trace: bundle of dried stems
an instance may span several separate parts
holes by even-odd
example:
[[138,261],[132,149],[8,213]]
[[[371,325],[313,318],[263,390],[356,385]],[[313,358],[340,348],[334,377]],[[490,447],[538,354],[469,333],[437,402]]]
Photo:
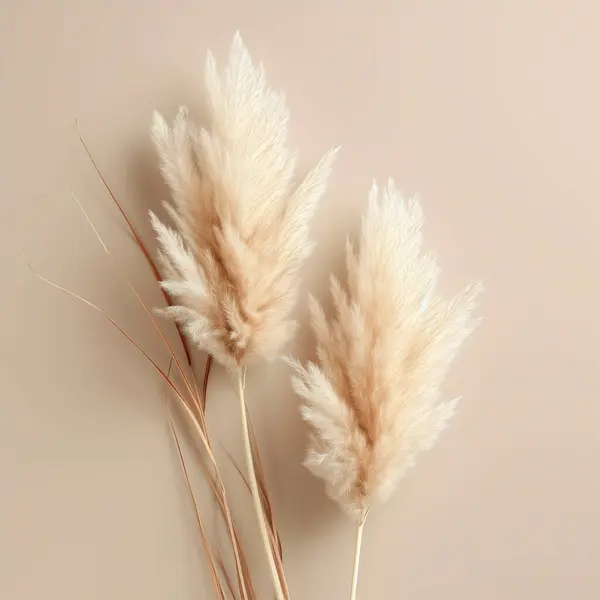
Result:
[[[181,108],[171,128],[157,113],[152,132],[173,201],[165,205],[173,224],[172,229],[150,214],[159,246],[157,265],[98,168],[82,138],[83,146],[160,284],[168,306],[158,312],[176,322],[187,361],[179,359],[161,325],[126,274],[122,275],[160,336],[169,355],[169,368],[162,367],[141,348],[127,331],[98,306],[37,274],[40,278],[98,311],[141,353],[169,387],[193,430],[195,454],[226,526],[236,575],[232,578],[220,550],[210,541],[191,485],[186,462],[173,421],[171,426],[218,600],[256,600],[256,592],[205,421],[206,387],[213,357],[236,376],[242,418],[247,478],[277,600],[290,600],[283,567],[281,547],[256,442],[249,421],[244,394],[245,368],[254,359],[277,359],[296,326],[288,317],[296,300],[299,269],[313,247],[308,237],[308,224],[323,193],[336,151],[330,151],[300,183],[293,182],[295,159],[286,148],[288,112],[282,95],[267,86],[262,65],[255,67],[237,34],[226,70],[220,74],[210,53],[206,65],[207,110],[202,128],[189,119],[187,109]],[[312,301],[312,321],[317,340],[318,364],[294,362],[293,388],[304,400],[302,412],[312,431],[305,465],[326,483],[327,493],[358,522],[351,595],[355,598],[362,530],[371,505],[388,497],[420,451],[431,446],[454,411],[455,401],[439,402],[439,386],[458,348],[475,325],[471,315],[480,286],[471,286],[450,301],[434,295],[438,268],[432,256],[421,252],[421,212],[417,201],[405,202],[390,182],[383,192],[372,190],[357,253],[347,244],[348,292],[332,278],[335,313],[329,322],[317,302]],[[187,341],[208,353],[202,392],[196,384]],[[76,201],[108,256],[114,258],[80,203]],[[173,365],[178,377],[170,377]]]

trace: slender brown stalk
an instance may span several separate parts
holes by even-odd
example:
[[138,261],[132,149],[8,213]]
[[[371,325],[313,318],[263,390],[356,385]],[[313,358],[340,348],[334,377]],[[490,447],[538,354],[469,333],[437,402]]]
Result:
[[[280,538],[276,528],[270,507],[268,496],[259,475],[259,469],[257,469],[257,478],[265,515],[267,522],[270,542],[277,569],[286,598],[290,598],[290,594],[285,577],[282,555],[282,547]],[[244,475],[240,467],[235,460],[227,450],[223,448],[224,452],[232,464],[248,490],[251,494],[251,487],[247,479]],[[258,454],[254,453],[255,464],[258,465]]]
[[252,448],[254,462],[257,479],[261,493],[261,498],[263,502],[263,506],[269,527],[276,542],[278,556],[282,559],[282,550],[280,541],[276,526],[274,514],[269,497],[267,486],[266,478],[259,452],[253,425],[250,415],[248,413],[248,419]]
[[225,580],[227,588],[232,599],[232,600],[236,600],[236,597],[234,588],[226,568],[220,551],[216,548],[215,550],[216,554],[216,558],[217,564]]
[[254,465],[253,455],[248,423],[247,408],[244,395],[244,374],[242,370],[238,368],[238,392],[242,422],[244,445],[248,474],[248,479],[252,495],[254,507],[264,548],[267,555],[268,562],[276,594],[277,600],[287,600],[280,578],[280,574],[275,561],[274,554],[262,502]]
[[231,528],[233,532],[233,537],[232,544],[235,552],[238,548],[238,552],[241,580],[243,578],[248,600],[256,600],[256,595],[254,589],[250,572],[245,555],[241,551],[241,545],[235,525],[223,498],[215,481],[215,477],[210,473],[198,446],[193,446],[196,451],[198,460],[204,474],[211,486],[213,493],[223,517],[227,524],[231,518]]
[[351,587],[350,600],[356,600],[356,595],[359,569],[361,552],[363,532],[368,513],[368,509],[358,521],[356,531],[355,551],[354,553],[353,570]]
[[[129,278],[125,273],[121,273],[128,286],[134,294],[148,316],[149,316],[171,354],[172,358],[175,362],[190,395],[196,407],[200,406],[197,387],[192,389],[190,381],[178,358],[159,325],[153,313],[140,296],[135,287]],[[87,213],[75,194],[71,194],[73,198],[78,205],[83,214],[106,254],[113,260],[115,267],[121,271],[120,266],[117,262]],[[191,374],[193,378],[193,372],[191,369]],[[202,420],[204,415],[201,415]]]
[[[161,277],[157,267],[153,260],[151,255],[130,219],[127,215],[122,206],[113,192],[98,166],[78,128],[78,137],[94,169],[102,182],[104,187],[109,194],[127,225],[136,243],[142,252],[152,271],[153,275],[157,282],[161,282]],[[177,330],[185,353],[187,362],[191,365],[191,356],[187,341],[182,333],[178,325]],[[168,293],[161,288],[162,293],[168,305],[172,305],[172,300]]]
[[[266,478],[263,470],[254,432],[250,417],[248,414],[248,419],[251,439],[254,463],[256,467],[256,472],[257,480],[269,531],[270,540],[282,584],[286,597],[289,597],[289,590],[284,575],[282,545],[277,529],[266,485]],[[227,449],[222,447],[223,451],[232,464],[248,490],[251,494],[251,488],[249,483],[235,459]]]
[[[216,461],[209,442],[203,421],[199,421],[197,414],[183,395],[167,374],[130,335],[109,315],[95,304],[39,274],[31,265],[24,253],[23,254],[29,267],[37,277],[49,285],[80,301],[101,314],[147,359],[156,371],[173,391],[178,399],[187,416],[194,427],[194,431],[200,439],[215,472],[216,482],[216,488],[223,502],[223,508],[230,538],[233,547],[241,598],[246,600],[250,598],[247,591],[246,581],[248,577],[248,570],[244,568],[237,535],[234,528],[232,518],[227,501],[225,489],[219,473]],[[153,318],[153,323],[159,332],[181,374],[185,376],[181,365],[159,324]],[[141,304],[149,311],[141,297],[136,294]],[[191,393],[191,387],[188,382],[187,388]]]
[[[262,485],[258,473],[258,467],[256,471],[259,490],[268,527],[270,531],[270,536],[277,549],[279,545],[277,544],[279,537],[274,530],[271,518],[272,514],[269,510],[269,505]],[[251,493],[251,487],[241,468],[235,459],[226,448],[222,447],[222,450],[232,464],[237,473],[242,480],[249,493]],[[257,455],[253,452],[253,457],[255,462],[255,466],[257,466]]]
[[203,389],[201,399],[202,405],[202,409],[204,412],[206,405],[207,397],[207,393],[209,378],[211,371],[213,361],[213,357],[208,353],[205,367],[205,371],[203,385]]
[[215,591],[219,600],[225,600],[225,594],[222,583],[219,576],[219,571],[217,567],[217,562],[214,556],[211,548],[203,525],[198,506],[191,484],[181,446],[173,423],[170,419],[170,425],[177,449],[185,480],[188,492],[193,504],[197,523],[201,536],[205,552],[209,561]]

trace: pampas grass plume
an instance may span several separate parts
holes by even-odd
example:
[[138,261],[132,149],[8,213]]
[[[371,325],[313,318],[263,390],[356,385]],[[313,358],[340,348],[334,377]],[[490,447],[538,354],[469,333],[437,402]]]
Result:
[[272,360],[280,355],[282,346],[293,336],[296,325],[289,317],[296,300],[300,267],[312,249],[309,233],[309,223],[324,192],[336,151],[330,150],[301,182],[294,181],[295,158],[286,147],[288,112],[283,95],[267,86],[263,67],[254,65],[240,37],[237,33],[232,43],[228,66],[220,73],[212,54],[208,55],[205,72],[206,102],[207,112],[205,125],[201,127],[191,122],[186,108],[181,108],[171,127],[158,113],[154,118],[152,136],[159,153],[163,175],[171,190],[172,200],[166,207],[175,228],[168,227],[151,213],[151,221],[157,237],[163,278],[161,285],[173,300],[173,305],[162,310],[163,314],[175,320],[191,341],[237,375],[237,379],[248,480],[263,543],[278,600],[287,600],[289,596],[283,570],[269,532],[255,468],[244,388],[245,368],[253,358]]
[[311,302],[312,322],[317,344],[318,364],[302,365],[296,362],[292,386],[303,400],[302,412],[312,431],[305,464],[314,474],[324,480],[327,492],[346,512],[359,520],[363,519],[373,504],[387,499],[420,452],[432,446],[454,412],[457,400],[444,401],[440,396],[440,385],[459,348],[476,323],[472,317],[481,284],[470,285],[453,298],[445,299],[434,291],[439,269],[433,256],[422,252],[422,211],[416,199],[404,201],[391,180],[383,191],[373,186],[364,218],[357,251],[348,243],[347,252],[348,287],[345,291],[334,277],[330,283],[335,312],[329,322],[317,301]]
[[159,244],[164,288],[176,302],[162,313],[177,321],[187,336],[197,345],[232,370],[246,365],[253,356],[271,360],[277,357],[282,347],[293,335],[296,324],[288,318],[296,299],[299,267],[313,249],[308,234],[309,222],[324,191],[336,150],[330,150],[300,183],[294,182],[295,158],[286,148],[288,112],[283,95],[267,86],[263,66],[254,66],[240,36],[236,33],[226,69],[220,73],[212,54],[208,54],[205,72],[207,103],[206,125],[202,128],[192,122],[185,107],[181,108],[171,127],[158,113],[154,117],[152,136],[159,154],[163,175],[171,190],[172,200],[166,207],[176,229],[166,226],[153,214],[151,219]]

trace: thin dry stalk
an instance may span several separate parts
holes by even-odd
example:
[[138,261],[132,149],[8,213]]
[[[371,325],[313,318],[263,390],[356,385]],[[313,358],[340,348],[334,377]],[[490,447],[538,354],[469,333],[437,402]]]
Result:
[[356,529],[356,535],[354,556],[353,565],[353,571],[351,587],[350,600],[355,600],[356,596],[358,579],[359,568],[362,544],[363,531],[368,514],[368,510],[358,522]]
[[248,421],[251,440],[254,463],[256,468],[256,473],[257,479],[261,493],[261,498],[263,502],[263,506],[269,527],[271,529],[279,558],[282,559],[282,550],[280,538],[277,531],[274,514],[270,500],[267,487],[266,478],[263,467],[250,414],[248,414]]
[[202,404],[202,408],[203,412],[205,411],[207,398],[207,393],[209,378],[213,361],[213,357],[208,353],[205,367],[205,371],[203,385],[203,392],[201,398]]
[[289,595],[284,592],[282,583],[282,579],[278,570],[266,520],[255,470],[247,416],[247,408],[244,396],[243,371],[240,369],[237,374],[238,392],[242,422],[244,445],[249,481],[255,511],[264,548],[267,555],[268,562],[272,577],[277,599],[280,600],[287,600]]
[[[264,511],[266,517],[269,530],[272,547],[275,554],[276,561],[279,569],[281,563],[281,569],[283,568],[282,563],[282,548],[279,534],[276,529],[274,520],[270,506],[270,502],[263,482],[260,478],[265,476],[261,474],[261,470],[258,464],[259,456],[255,453],[253,448],[253,457],[255,462],[257,479]],[[251,487],[241,468],[237,463],[233,456],[225,448],[221,448],[233,466],[245,485],[246,489],[251,493]],[[254,435],[250,420],[250,415],[248,415],[252,440],[254,440]]]
[[226,584],[232,600],[236,600],[236,596],[232,582],[224,563],[223,558],[218,548],[215,549],[216,555],[217,566],[218,565]]
[[[208,467],[207,467],[199,446],[195,445],[194,449],[197,455],[198,461],[206,478],[209,482],[218,506],[225,521],[227,523],[230,516],[229,509],[221,493],[214,476],[210,472]],[[241,546],[238,534],[232,518],[233,532],[235,543],[240,550],[239,555],[242,577],[245,583],[249,600],[255,600],[255,593],[250,572],[246,558],[244,554],[241,550]]]
[[[153,273],[155,280],[160,284],[161,276],[146,246],[109,185],[98,166],[81,133],[78,128],[78,137],[94,169],[126,223],[136,243],[142,252]],[[185,353],[187,362],[191,365],[191,357],[187,341],[183,335],[179,326],[176,327]],[[166,301],[169,306],[173,305],[172,299],[166,291],[161,286],[161,290]]]
[[[114,265],[120,272],[128,286],[134,294],[141,305],[156,327],[169,351],[172,355],[176,365],[183,379],[189,394],[193,401],[195,406],[199,406],[197,387],[193,390],[187,374],[176,355],[167,338],[163,333],[154,315],[148,306],[144,302],[129,278],[120,268],[120,266],[104,241],[79,200],[75,194],[71,194],[73,198],[86,219],[86,220],[106,254],[110,257]],[[193,371],[190,369],[191,376],[193,377]]]
[[217,562],[214,556],[207,538],[200,514],[198,505],[192,488],[180,443],[172,421],[170,419],[170,425],[171,429],[177,449],[188,492],[193,504],[197,523],[206,555],[210,565],[213,584],[216,593],[219,600],[225,600],[225,593],[219,575],[219,571],[217,568]]

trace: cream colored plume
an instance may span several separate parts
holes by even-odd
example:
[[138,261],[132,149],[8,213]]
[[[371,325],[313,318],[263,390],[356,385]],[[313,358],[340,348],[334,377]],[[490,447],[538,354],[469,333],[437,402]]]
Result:
[[414,461],[419,452],[432,446],[454,412],[456,401],[440,400],[440,385],[459,347],[476,324],[471,317],[481,285],[470,285],[454,298],[445,299],[434,293],[438,270],[433,255],[422,253],[422,212],[416,200],[404,201],[391,181],[382,192],[373,185],[357,252],[348,243],[347,254],[348,288],[345,292],[336,280],[331,281],[335,316],[328,322],[318,302],[312,301],[312,322],[317,342],[318,364],[308,363],[306,368],[295,362],[294,390],[303,398],[302,414],[311,427],[311,439],[305,463],[314,474],[325,481],[328,494],[348,512],[361,519],[374,502],[386,499]]
[[220,74],[211,53],[207,59],[205,77],[207,114],[203,128],[190,121],[186,108],[181,108],[171,128],[158,113],[154,116],[153,138],[160,155],[162,172],[173,194],[168,209],[176,229],[169,228],[151,214],[152,221],[159,243],[165,290],[175,299],[175,306],[167,308],[164,313],[178,322],[196,345],[210,353],[223,364],[236,369],[252,357],[275,358],[286,341],[293,335],[295,323],[288,318],[296,299],[298,270],[313,247],[307,236],[309,222],[324,191],[335,153],[331,150],[300,183],[294,182],[295,157],[286,149],[288,112],[283,95],[267,86],[262,65],[255,67],[240,38],[237,34],[233,41],[228,67]]

